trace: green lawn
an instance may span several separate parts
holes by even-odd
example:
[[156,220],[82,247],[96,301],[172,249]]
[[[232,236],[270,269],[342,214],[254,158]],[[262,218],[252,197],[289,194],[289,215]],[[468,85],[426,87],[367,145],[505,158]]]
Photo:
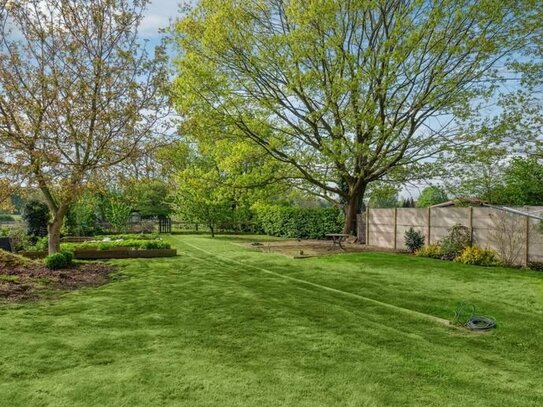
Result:
[[[176,236],[170,239],[182,254],[176,258],[116,261],[121,267],[113,282],[102,287],[67,293],[58,300],[20,305],[0,305],[0,406],[414,406],[543,406],[543,273],[493,268],[481,268],[401,255],[378,253],[349,254],[302,260],[277,255],[252,252],[233,244],[239,237]],[[490,335],[471,334],[421,316],[368,301],[364,297],[449,320],[459,301],[475,302],[480,312],[496,317],[500,326]],[[339,290],[332,292],[318,285]]]

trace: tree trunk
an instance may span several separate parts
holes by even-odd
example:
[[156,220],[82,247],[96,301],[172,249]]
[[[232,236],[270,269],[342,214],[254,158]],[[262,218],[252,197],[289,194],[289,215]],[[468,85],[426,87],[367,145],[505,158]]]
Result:
[[366,189],[365,185],[356,191],[351,192],[350,196],[348,197],[347,204],[345,211],[345,221],[343,231],[344,234],[356,233],[356,217],[361,207],[361,203]]
[[48,253],[51,254],[56,253],[60,251],[60,233],[63,221],[63,219],[58,219],[56,216],[48,225]]
[[60,251],[60,236],[61,230],[65,216],[68,210],[69,204],[63,203],[54,214],[52,219],[48,225],[48,253],[51,254],[56,253]]
[[214,225],[213,224],[209,225],[209,226],[211,234],[211,237],[214,238],[215,236],[215,232]]

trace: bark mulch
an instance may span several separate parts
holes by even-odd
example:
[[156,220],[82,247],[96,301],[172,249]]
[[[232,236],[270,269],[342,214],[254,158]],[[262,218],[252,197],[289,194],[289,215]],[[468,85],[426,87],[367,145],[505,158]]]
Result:
[[48,270],[41,262],[31,260],[0,250],[0,301],[15,302],[38,299],[44,294],[53,290],[60,291],[74,290],[83,287],[98,286],[106,283],[115,267],[102,263],[94,262],[83,263],[79,262],[68,268],[59,270]]

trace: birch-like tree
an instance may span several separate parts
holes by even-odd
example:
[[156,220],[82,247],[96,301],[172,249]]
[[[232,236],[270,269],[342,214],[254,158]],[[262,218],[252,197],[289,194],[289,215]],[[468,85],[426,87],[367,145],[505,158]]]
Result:
[[[290,167],[318,193],[328,199],[346,203],[345,232],[350,232],[359,205],[370,183],[389,177],[397,172],[408,177],[416,167],[459,142],[453,121],[477,113],[476,103],[491,95],[501,71],[497,67],[528,44],[541,30],[534,20],[541,5],[539,1],[465,0],[344,0],[202,0],[175,23],[173,32],[179,51],[178,65],[179,75],[175,83],[177,109],[190,125],[222,130],[227,134],[251,140],[276,159]],[[524,30],[526,21],[533,21],[532,30]]]
[[70,206],[95,174],[111,171],[115,166],[135,154],[140,143],[158,131],[166,104],[160,87],[167,79],[165,66],[166,56],[163,47],[150,52],[139,40],[137,31],[147,4],[147,0],[0,0],[0,164],[1,172],[21,176],[26,184],[39,186],[52,213],[49,225],[49,253],[59,251],[60,232],[64,218]]

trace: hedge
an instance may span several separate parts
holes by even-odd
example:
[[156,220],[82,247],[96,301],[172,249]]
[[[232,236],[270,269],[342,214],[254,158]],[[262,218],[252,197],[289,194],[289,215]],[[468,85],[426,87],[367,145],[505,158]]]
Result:
[[340,233],[343,227],[344,220],[341,211],[336,208],[305,208],[275,205],[255,205],[253,209],[259,229],[267,235],[290,238],[313,239],[323,239],[327,233]]

